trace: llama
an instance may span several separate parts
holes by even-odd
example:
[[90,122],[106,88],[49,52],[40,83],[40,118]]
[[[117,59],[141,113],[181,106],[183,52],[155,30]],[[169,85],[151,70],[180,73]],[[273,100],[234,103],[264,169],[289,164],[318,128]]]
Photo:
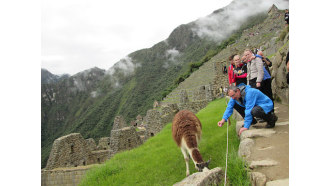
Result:
[[190,111],[186,110],[182,110],[176,114],[173,120],[172,125],[172,136],[179,148],[180,146],[186,165],[186,176],[189,176],[189,156],[191,157],[195,165],[195,168],[200,172],[204,171],[204,169],[208,170],[208,165],[210,161],[204,162],[198,148],[198,144],[201,138],[202,126],[200,120]]

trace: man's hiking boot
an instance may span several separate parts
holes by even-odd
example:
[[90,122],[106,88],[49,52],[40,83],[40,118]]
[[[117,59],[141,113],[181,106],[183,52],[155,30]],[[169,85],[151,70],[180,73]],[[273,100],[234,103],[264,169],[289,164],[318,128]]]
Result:
[[261,117],[258,121],[258,123],[262,123],[267,122],[263,119]]
[[272,113],[271,111],[270,116],[270,121],[267,122],[266,128],[273,128],[274,127],[276,122],[278,119],[278,118],[273,111]]

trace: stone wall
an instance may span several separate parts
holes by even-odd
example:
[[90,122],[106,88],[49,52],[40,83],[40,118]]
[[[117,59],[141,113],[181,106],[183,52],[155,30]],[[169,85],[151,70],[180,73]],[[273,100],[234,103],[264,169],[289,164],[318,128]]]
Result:
[[85,175],[86,171],[90,169],[90,166],[83,166],[85,167],[80,167],[68,169],[64,169],[46,170],[42,170],[41,173],[41,186],[57,186],[61,185],[70,186],[77,186],[80,182],[84,175]]
[[[289,84],[287,84],[286,74],[288,73],[286,67],[286,57],[289,49],[289,45],[288,44],[281,49],[283,50],[278,51],[275,55],[275,56],[271,58],[273,65],[270,69],[271,70],[272,82],[272,88],[274,99],[284,104],[289,104]],[[287,35],[284,41],[288,43],[288,35]]]
[[110,142],[110,147],[109,156],[110,158],[116,154],[117,153],[125,150],[129,150],[134,148],[142,144],[142,141],[140,137],[137,133],[135,128],[133,127],[127,127],[120,129],[111,131]]
[[103,150],[91,151],[89,154],[88,160],[88,164],[99,164],[104,162],[110,158],[109,156],[110,150],[111,149],[106,149],[108,150]]
[[117,130],[122,128],[127,127],[127,125],[123,117],[121,116],[116,116],[114,122],[112,129],[113,130]]
[[97,150],[109,150],[110,148],[110,137],[102,137],[104,138],[100,138],[97,148]]
[[48,160],[45,168],[49,170],[52,169],[59,167],[74,167],[88,164],[88,157],[89,153],[88,149],[90,149],[90,148],[87,144],[86,140],[78,133],[73,133],[66,136],[63,136],[55,140]]

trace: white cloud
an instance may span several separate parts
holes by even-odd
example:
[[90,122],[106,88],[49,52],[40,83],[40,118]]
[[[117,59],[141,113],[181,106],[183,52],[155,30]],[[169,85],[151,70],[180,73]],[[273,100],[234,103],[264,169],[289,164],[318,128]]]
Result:
[[284,9],[288,7],[288,0],[267,0],[269,1],[261,0],[235,0],[235,3],[229,4],[231,5],[227,7],[219,14],[213,14],[206,17],[201,18],[196,21],[197,26],[192,29],[198,36],[203,37],[208,37],[216,41],[220,41],[229,36],[229,35],[233,30],[238,29],[241,24],[245,22],[248,17],[266,11],[274,4],[280,9]]
[[195,20],[209,14],[216,9],[228,4],[232,0],[211,0],[207,2],[200,0],[193,1],[185,0],[176,1],[170,0],[161,2],[149,0],[139,0],[141,1],[127,0],[116,1],[100,0],[96,1],[90,0],[81,1],[75,0],[43,0],[42,5],[42,67],[53,73],[58,74],[68,73],[72,75],[79,72],[95,66],[104,69],[108,69],[122,58],[130,53],[143,48],[148,48],[161,41],[166,39],[173,30],[178,26]]
[[166,57],[170,59],[169,60],[174,62],[176,58],[180,56],[180,52],[174,48],[173,49],[167,50],[165,53]]
[[[73,75],[79,72],[95,66],[104,69],[108,69],[125,56],[137,50],[151,47],[155,44],[166,39],[177,26],[188,23],[210,14],[215,10],[220,8],[229,4],[233,0],[210,0],[206,2],[202,0],[170,0],[164,1],[142,0],[137,1],[133,0],[110,1],[106,0],[86,0],[82,1],[78,0],[44,0],[42,3],[42,23],[41,27],[42,39],[42,60],[41,67],[46,69],[53,73],[58,74],[68,73]],[[216,18],[207,18],[200,22],[199,32],[209,35],[215,35],[220,38],[227,34],[214,31],[222,27],[217,22]],[[243,0],[248,3],[250,7],[258,7],[266,3],[275,1],[262,1],[262,3],[255,3],[255,0]],[[236,10],[236,12],[230,12],[238,19],[243,10]],[[228,24],[223,23],[223,26],[233,29],[235,24]],[[206,30],[205,27],[212,28]]]

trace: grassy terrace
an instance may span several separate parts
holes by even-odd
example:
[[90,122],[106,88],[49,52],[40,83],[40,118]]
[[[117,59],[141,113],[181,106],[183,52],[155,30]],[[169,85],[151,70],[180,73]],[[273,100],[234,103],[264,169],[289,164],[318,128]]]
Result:
[[[164,127],[162,131],[139,147],[132,150],[116,154],[115,156],[104,164],[93,167],[85,176],[80,185],[171,185],[185,178],[185,165],[182,153],[173,141],[171,133],[171,122]],[[225,171],[226,139],[226,125],[221,128],[216,125],[221,118],[226,106],[225,99],[218,99],[208,104],[206,108],[202,109],[197,115],[202,124],[202,140],[198,146],[205,161],[211,158],[210,168],[220,167]],[[227,173],[229,185],[250,185],[249,179],[243,161],[237,155],[239,143],[235,130],[235,120],[229,128],[229,146],[228,169]],[[190,161],[190,170],[191,174],[196,172],[192,161]]]

